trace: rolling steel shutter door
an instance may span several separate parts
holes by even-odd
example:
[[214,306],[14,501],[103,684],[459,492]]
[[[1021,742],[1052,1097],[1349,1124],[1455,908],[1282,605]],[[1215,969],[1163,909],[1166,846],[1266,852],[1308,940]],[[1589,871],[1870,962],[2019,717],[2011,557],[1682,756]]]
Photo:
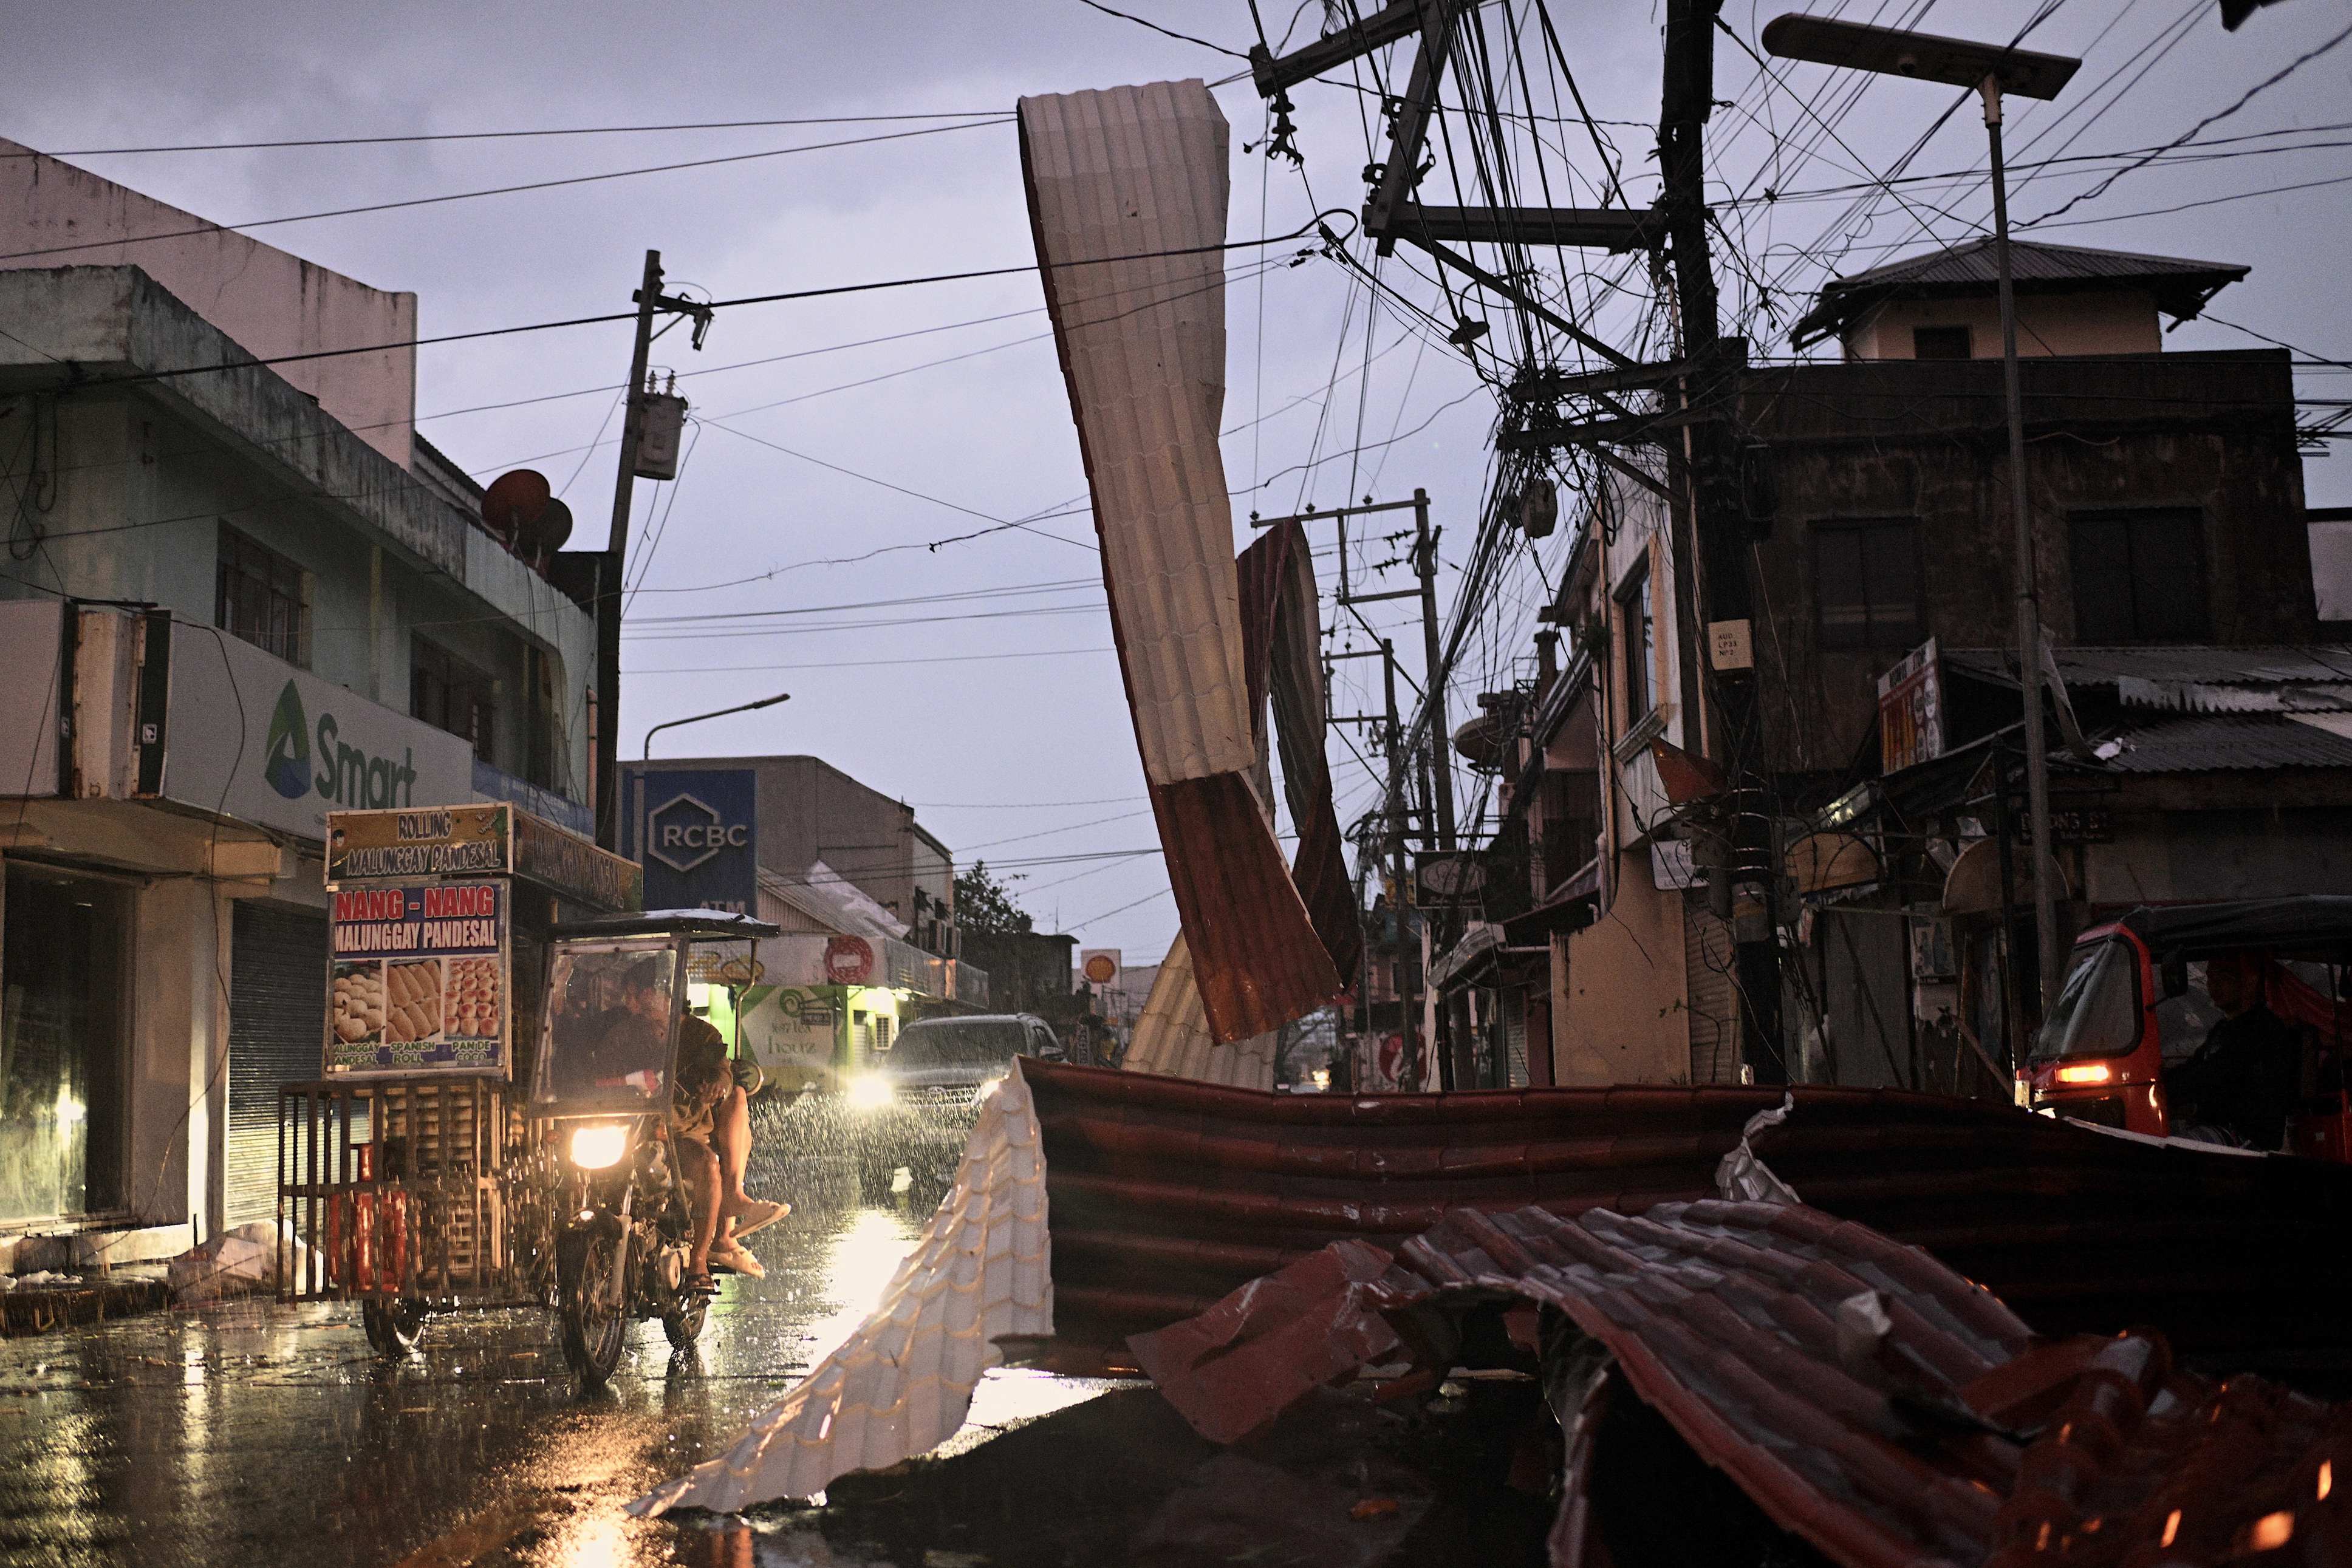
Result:
[[278,1089],[284,1082],[317,1081],[320,1073],[329,926],[323,913],[278,907],[242,899],[234,907],[230,1003],[226,1217],[229,1225],[273,1218],[276,1210]]

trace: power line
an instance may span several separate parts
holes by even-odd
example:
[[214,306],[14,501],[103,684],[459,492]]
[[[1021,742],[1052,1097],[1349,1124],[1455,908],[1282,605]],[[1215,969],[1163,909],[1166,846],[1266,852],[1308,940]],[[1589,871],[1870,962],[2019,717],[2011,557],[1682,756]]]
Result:
[[[125,385],[198,374],[310,361],[587,325],[636,319],[635,310],[290,354],[252,358],[90,381],[83,385]],[[827,287],[709,302],[704,308],[714,309],[835,297],[939,283],[1029,274],[1040,271],[1043,264],[1029,264]],[[1206,246],[1055,263],[1056,270],[1225,252],[1297,240],[1332,216],[1354,216],[1341,208],[1316,214],[1297,229],[1285,234]],[[224,232],[217,226],[194,233]]]
[[265,150],[554,137],[743,129],[764,129],[812,125],[872,123],[932,120],[1010,120],[1014,117],[1002,110],[984,110],[799,118],[795,119],[428,133],[235,142],[79,149],[47,152],[30,149],[0,154],[0,158],[114,156],[201,152]]
[[231,224],[205,224],[196,227],[0,254],[0,260],[14,260],[252,229],[564,187],[637,176],[737,163],[797,153],[886,141],[1003,123],[1003,119],[885,133],[873,136],[497,187]]
[[831,660],[811,663],[750,664],[731,664],[724,666],[669,667],[628,670],[627,674],[702,674],[765,671],[831,670],[842,668],[913,665],[1105,653],[1115,652],[1111,647],[1090,648],[855,661]]
[[1177,32],[1144,18],[1114,9],[1097,0],[1078,0],[1081,4],[1109,16],[1131,22],[1171,38],[1202,47],[1229,57],[1247,60],[1246,55],[1197,37]]

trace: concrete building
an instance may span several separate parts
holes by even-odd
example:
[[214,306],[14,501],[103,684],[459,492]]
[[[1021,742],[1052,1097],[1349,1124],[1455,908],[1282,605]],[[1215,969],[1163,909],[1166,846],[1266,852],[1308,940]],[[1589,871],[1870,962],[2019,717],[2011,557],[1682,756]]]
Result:
[[[1697,612],[1688,513],[1618,471],[1601,483],[1544,638],[1572,638],[1564,671],[1545,640],[1535,683],[1486,698],[1487,763],[1502,774],[1486,920],[1432,969],[1440,985],[1487,994],[1496,1018],[1548,1021],[1558,1082],[1725,1082],[1746,1072],[1924,1085],[1923,1030],[1951,1087],[1956,1056],[2021,1025],[1963,1009],[1941,955],[1984,934],[1950,924],[1923,871],[1888,850],[1867,883],[1813,862],[1785,873],[1787,895],[1745,914],[1789,952],[1780,1040],[1743,1037],[1730,901],[1708,885],[1707,804],[1738,766],[1765,775],[1780,842],[1822,847],[1861,833],[1852,790],[1884,772],[1881,681],[1920,650],[1961,650],[1979,688],[2014,636],[2014,578],[1999,331],[1984,329],[1995,286],[1987,247],[1970,245],[1836,281],[1797,330],[1800,341],[1839,337],[1846,362],[1748,370],[1730,391],[1757,614],[1747,629],[1759,700],[1763,756],[1730,758],[1710,692],[1713,649]],[[2160,315],[2191,316],[2245,267],[2026,244],[2019,246],[2028,463],[2042,621],[2065,668],[2130,670],[2130,650],[2174,651],[2174,663],[2232,691],[2290,655],[2306,687],[2342,661],[2317,653],[2312,523],[2305,510],[2290,368],[2284,351],[2161,353]],[[2342,891],[2332,752],[2293,791],[2313,852],[2279,854],[2279,825],[2250,824],[2246,852],[2181,857],[2179,850],[2239,809],[2266,742],[2225,763],[2230,790],[2184,764],[2105,786],[2146,801],[2158,838],[2075,861],[2074,921],[2101,905],[2081,894],[2094,862],[2133,867],[2100,885],[2146,879],[2150,866],[2211,862],[2213,876],[2162,879],[2168,897],[2235,896],[2255,860],[2273,892]],[[1981,818],[1994,776],[1968,772],[1975,806],[1937,800],[1932,821],[1874,822],[1912,847],[1940,833],[1955,856],[1992,831]],[[1666,490],[1683,484],[1678,446],[1653,447],[1637,462]],[[1948,743],[1978,742],[1999,725],[1954,711]],[[2280,718],[2303,757],[2336,738]],[[2130,684],[2105,714],[2128,743]]]
[[[16,676],[0,690],[0,850],[6,865],[0,1071],[0,1226],[79,1224],[154,1233],[114,1245],[118,1260],[270,1211],[277,1083],[319,1075],[327,953],[320,844],[328,809],[519,799],[556,820],[582,821],[593,622],[470,516],[471,481],[414,434],[413,353],[389,345],[415,337],[415,298],[373,289],[44,157],[0,158],[0,408],[10,549],[0,567],[0,661]],[[330,355],[274,368],[253,361],[298,352]]]
[[657,776],[666,770],[749,769],[758,774],[759,862],[763,871],[790,882],[835,882],[876,905],[900,928],[892,934],[929,952],[953,956],[953,856],[944,844],[915,821],[915,810],[813,756],[667,758],[624,765],[630,775]]

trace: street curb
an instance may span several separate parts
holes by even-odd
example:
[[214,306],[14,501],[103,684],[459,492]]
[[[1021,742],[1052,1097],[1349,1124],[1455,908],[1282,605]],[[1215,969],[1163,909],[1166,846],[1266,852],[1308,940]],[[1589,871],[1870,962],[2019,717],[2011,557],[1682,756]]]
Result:
[[168,1286],[161,1280],[123,1279],[89,1282],[68,1288],[25,1287],[0,1296],[0,1338],[26,1337],[57,1327],[88,1324],[164,1309],[172,1301]]

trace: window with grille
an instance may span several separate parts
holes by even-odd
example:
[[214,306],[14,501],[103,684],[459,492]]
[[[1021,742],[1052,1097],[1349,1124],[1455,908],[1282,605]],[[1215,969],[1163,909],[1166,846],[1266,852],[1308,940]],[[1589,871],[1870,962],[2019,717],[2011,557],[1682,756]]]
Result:
[[478,759],[495,764],[496,701],[497,684],[489,675],[423,638],[412,638],[411,716],[472,742]]
[[1906,518],[1817,522],[1812,527],[1814,584],[1822,648],[1901,649],[1914,646],[1923,639],[1914,520]]
[[2075,513],[2069,521],[2076,641],[2090,645],[2208,641],[2210,632],[2205,581],[2203,518],[2195,508]]
[[1630,727],[1654,710],[1657,703],[1657,671],[1654,613],[1650,570],[1646,560],[1616,592],[1622,613],[1626,727]]
[[295,664],[307,667],[310,661],[310,615],[307,574],[290,561],[224,525],[219,528],[215,586],[215,626]]

